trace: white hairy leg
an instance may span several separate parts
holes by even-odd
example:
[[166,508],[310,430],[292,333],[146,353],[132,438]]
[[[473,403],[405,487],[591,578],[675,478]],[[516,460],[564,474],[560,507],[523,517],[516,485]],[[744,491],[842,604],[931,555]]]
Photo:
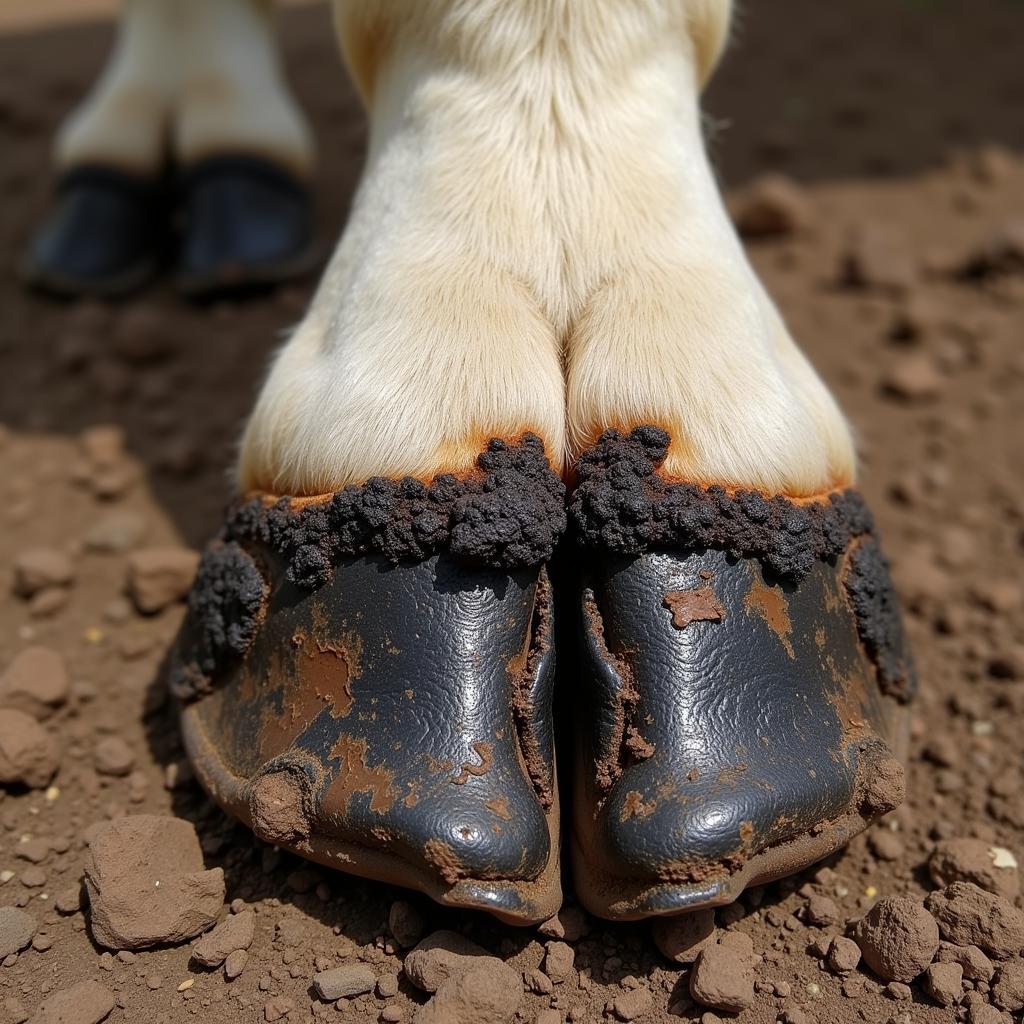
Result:
[[247,428],[240,457],[240,487],[318,494],[373,475],[417,475],[470,468],[484,438],[536,431],[557,467],[606,427],[656,423],[674,435],[667,473],[690,480],[740,484],[793,495],[816,493],[853,477],[853,455],[846,428],[829,395],[794,345],[748,264],[729,224],[704,154],[696,97],[724,42],[729,16],[723,0],[456,0],[335,0],[342,47],[371,115],[371,152],[348,226],[305,320],[279,355]]
[[173,132],[175,155],[187,165],[209,156],[240,154],[266,157],[303,176],[311,169],[315,150],[310,129],[286,82],[277,47],[272,18],[272,0],[175,0],[180,38],[176,51],[181,79],[175,103]]
[[140,174],[151,174],[159,170],[165,155],[171,109],[177,80],[176,21],[171,0],[126,0],[122,9],[114,49],[93,89],[62,125],[56,140],[56,161],[60,168],[97,164]]

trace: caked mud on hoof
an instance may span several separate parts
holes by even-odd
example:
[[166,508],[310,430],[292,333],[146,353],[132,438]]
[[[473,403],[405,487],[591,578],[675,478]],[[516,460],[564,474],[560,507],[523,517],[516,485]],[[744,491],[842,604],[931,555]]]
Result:
[[902,745],[913,681],[895,597],[868,511],[855,491],[843,491],[814,502],[794,503],[757,494],[666,483],[654,473],[667,450],[668,436],[653,428],[641,428],[627,437],[609,431],[581,460],[571,516],[587,564],[578,595],[584,699],[597,713],[580,720],[574,772],[573,855],[576,889],[587,908],[600,916],[627,919],[669,914],[734,901],[745,887],[789,874],[823,858],[901,802],[903,795]]
[[226,155],[204,159],[184,172],[181,183],[183,226],[178,282],[181,293],[197,299],[233,291],[270,286],[298,278],[312,272],[322,260],[322,252],[316,244],[312,194],[308,185],[268,160],[249,156]]
[[537,923],[560,906],[558,805],[551,714],[553,676],[552,606],[545,564],[565,524],[564,492],[537,438],[528,435],[517,445],[492,440],[472,478],[439,477],[432,482],[373,480],[323,499],[266,501],[256,498],[236,509],[204,555],[172,662],[170,686],[181,700],[185,742],[199,778],[217,802],[267,840],[337,869],[423,891],[443,904],[484,909],[511,923]]

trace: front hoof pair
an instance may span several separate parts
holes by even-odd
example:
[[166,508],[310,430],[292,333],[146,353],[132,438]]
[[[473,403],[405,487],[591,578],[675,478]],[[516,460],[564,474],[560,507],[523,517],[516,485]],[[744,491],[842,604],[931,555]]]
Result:
[[341,870],[418,889],[444,904],[483,909],[510,923],[534,923],[554,914],[561,902],[560,821],[554,730],[555,647],[561,652],[559,709],[571,723],[571,847],[576,891],[589,911],[613,919],[663,915],[733,901],[744,886],[797,870],[832,851],[901,799],[902,770],[896,757],[910,679],[893,595],[866,510],[851,491],[804,504],[665,482],[656,473],[669,442],[662,431],[644,427],[625,437],[610,431],[580,460],[568,541],[553,588],[547,565],[566,526],[565,495],[537,437],[491,442],[468,477],[369,482],[320,499],[253,499],[237,507],[204,555],[170,669],[188,750],[200,779],[215,799],[264,839]]

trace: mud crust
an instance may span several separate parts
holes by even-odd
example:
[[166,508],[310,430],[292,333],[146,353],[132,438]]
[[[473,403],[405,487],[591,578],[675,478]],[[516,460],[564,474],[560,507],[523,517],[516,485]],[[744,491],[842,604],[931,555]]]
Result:
[[616,430],[604,431],[594,446],[580,456],[577,465],[578,483],[569,508],[570,527],[581,548],[621,554],[637,554],[660,547],[676,551],[723,550],[736,559],[755,558],[782,582],[797,585],[809,574],[818,560],[833,560],[850,551],[850,559],[844,579],[860,637],[877,671],[883,692],[905,702],[912,696],[916,686],[887,562],[876,539],[873,518],[860,494],[851,489],[833,492],[820,500],[798,503],[780,496],[768,497],[758,492],[667,481],[656,473],[667,455],[670,437],[666,431],[647,424],[625,435]]
[[316,589],[329,579],[334,558],[377,553],[394,562],[419,561],[443,550],[466,561],[496,568],[515,568],[540,565],[550,558],[566,524],[564,484],[549,466],[541,439],[528,432],[516,443],[493,438],[477,460],[478,472],[461,479],[445,473],[428,484],[410,477],[398,481],[374,477],[361,486],[351,485],[320,501],[298,504],[288,497],[270,503],[263,497],[252,498],[230,511],[221,539],[265,544],[286,559],[288,580],[305,589]]

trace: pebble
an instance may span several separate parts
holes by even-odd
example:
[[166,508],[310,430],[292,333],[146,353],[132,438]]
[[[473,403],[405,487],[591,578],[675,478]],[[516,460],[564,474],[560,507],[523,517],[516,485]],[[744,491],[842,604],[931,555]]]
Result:
[[192,956],[198,963],[210,968],[218,967],[225,962],[230,954],[239,950],[247,950],[253,942],[255,931],[255,913],[251,910],[244,910],[239,913],[231,915],[205,935],[193,947]]
[[806,227],[810,221],[809,204],[803,189],[790,178],[777,174],[767,174],[756,179],[737,196],[733,205],[735,222],[740,233],[747,237],[766,237],[790,235]]
[[145,534],[146,524],[141,516],[126,510],[117,510],[109,513],[93,525],[86,533],[83,538],[85,549],[95,554],[122,554],[138,546]]
[[463,972],[445,980],[429,1002],[417,1010],[414,1019],[415,1024],[506,1024],[513,1019],[522,1000],[523,990],[518,974],[498,958],[485,958]]
[[924,353],[912,353],[898,360],[881,379],[882,388],[887,394],[907,402],[923,402],[939,397],[946,381],[935,365],[930,356]]
[[74,581],[75,573],[71,560],[65,553],[49,548],[35,548],[24,551],[14,558],[14,589],[16,594],[28,599],[48,588],[69,586]]
[[31,1020],[31,1024],[98,1024],[112,1012],[115,1004],[114,994],[106,987],[96,981],[82,981],[51,996],[42,1003]]
[[1014,959],[1001,965],[995,975],[992,987],[992,1002],[1002,1010],[1013,1012],[1024,1009],[1024,960]]
[[287,1017],[295,1008],[293,1001],[287,997],[280,996],[269,999],[264,1005],[264,1018],[269,1024]]
[[586,915],[582,909],[576,906],[564,906],[555,915],[537,927],[538,932],[547,937],[564,940],[570,942],[576,942],[586,934],[589,929]]
[[652,994],[648,989],[641,987],[616,996],[613,1002],[613,1012],[620,1021],[629,1022],[643,1016],[652,1008],[654,1000]]
[[60,749],[55,738],[29,714],[13,709],[1,709],[0,714],[0,784],[13,783],[23,783],[31,788],[45,788],[57,772],[60,762]]
[[93,754],[94,767],[99,774],[117,777],[125,776],[130,773],[135,761],[135,754],[124,740],[116,736],[102,738],[96,745]]
[[425,927],[423,917],[414,905],[408,901],[398,900],[391,904],[388,915],[388,927],[391,934],[401,948],[410,948],[416,945],[423,933]]
[[856,926],[854,937],[868,966],[884,980],[911,982],[930,964],[939,947],[939,927],[935,920],[921,904],[907,897],[889,896],[879,900]]
[[690,994],[701,1005],[731,1013],[738,1013],[752,1004],[754,997],[754,982],[753,959],[748,953],[720,944],[707,946],[700,952],[690,977]]
[[571,978],[575,959],[575,952],[572,946],[564,942],[558,941],[551,941],[547,943],[543,966],[544,973],[555,983],[563,982]]
[[363,964],[350,964],[338,966],[314,975],[313,986],[319,998],[330,1003],[341,998],[354,996],[372,991],[376,983],[376,976],[372,968]]
[[945,887],[956,881],[972,883],[978,887],[1012,901],[1020,894],[1020,878],[1016,858],[1007,851],[990,843],[975,838],[954,838],[938,842],[928,862],[929,873],[936,886]]
[[406,957],[403,964],[403,972],[411,983],[422,991],[430,993],[436,992],[444,981],[478,964],[482,958],[496,959],[480,946],[455,931],[439,930],[424,938]]
[[54,905],[58,912],[66,915],[75,913],[83,909],[83,899],[84,891],[80,881],[56,893]]
[[958,945],[974,945],[1001,960],[1018,954],[1024,947],[1024,913],[1004,898],[984,890],[968,882],[954,882],[944,889],[930,893],[925,905],[937,921],[945,940]]
[[936,959],[941,962],[952,962],[960,965],[965,978],[974,981],[980,981],[989,982],[994,972],[995,968],[992,962],[982,950],[975,945],[961,946],[943,942]]
[[655,919],[651,928],[653,940],[662,955],[676,963],[683,964],[694,963],[703,948],[714,942],[716,934],[715,913],[714,909],[701,909],[691,913]]
[[959,1002],[962,995],[963,970],[959,964],[950,962],[940,962],[929,965],[925,972],[923,984],[926,991],[933,1000],[943,1007],[950,1007]]
[[145,614],[155,614],[172,604],[182,600],[187,596],[197,568],[199,556],[197,552],[182,548],[146,548],[134,552],[129,556],[127,574],[127,589],[139,611]]
[[224,972],[225,976],[228,980],[232,980],[241,975],[248,961],[248,954],[247,950],[240,949],[234,951],[228,955],[224,962]]
[[856,970],[861,958],[861,951],[856,942],[851,939],[841,936],[837,936],[831,941],[827,955],[827,962],[832,971],[837,974],[844,975]]
[[816,894],[810,897],[805,907],[805,919],[808,924],[817,927],[828,927],[837,923],[840,915],[839,908],[833,899]]
[[204,870],[202,851],[194,827],[184,819],[152,815],[135,815],[100,824],[90,833],[85,868],[85,881],[91,909],[92,936],[101,945],[114,950],[135,950],[163,944],[180,944],[213,926],[223,905],[225,889],[223,869]]
[[24,649],[14,657],[0,678],[0,707],[11,708],[24,712],[39,720],[45,719],[66,702],[70,691],[68,672],[63,658],[58,652],[44,646],[31,646]]
[[917,267],[909,241],[905,233],[895,226],[878,222],[868,222],[859,226],[851,233],[841,259],[841,276],[846,283],[857,286],[898,292],[910,289],[917,279]]
[[30,944],[36,931],[36,921],[31,915],[20,909],[10,906],[0,907],[0,960],[25,948]]

